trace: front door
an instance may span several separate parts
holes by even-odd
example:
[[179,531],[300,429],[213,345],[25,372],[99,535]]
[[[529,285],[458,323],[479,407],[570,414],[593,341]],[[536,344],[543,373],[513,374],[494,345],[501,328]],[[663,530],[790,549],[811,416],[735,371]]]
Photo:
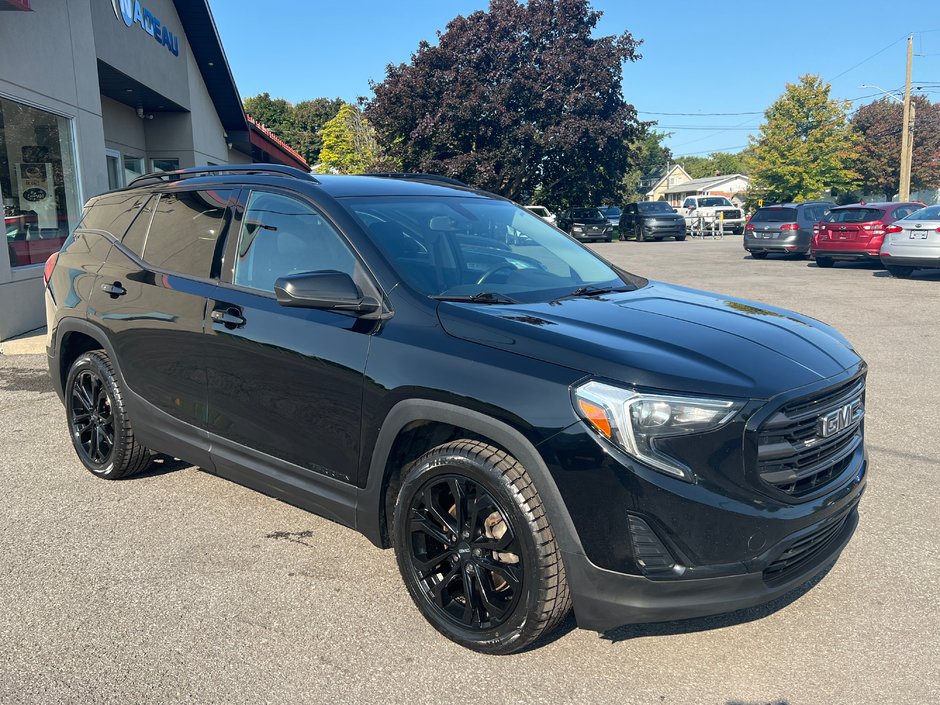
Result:
[[208,426],[216,467],[230,475],[240,473],[247,467],[289,484],[317,473],[348,483],[356,480],[360,448],[360,425],[363,373],[375,321],[365,321],[351,314],[280,306],[273,293],[276,279],[297,272],[332,270],[348,272],[362,288],[368,287],[365,271],[337,229],[310,203],[292,195],[272,190],[244,191],[232,236],[226,248],[224,280],[207,311],[209,411]]

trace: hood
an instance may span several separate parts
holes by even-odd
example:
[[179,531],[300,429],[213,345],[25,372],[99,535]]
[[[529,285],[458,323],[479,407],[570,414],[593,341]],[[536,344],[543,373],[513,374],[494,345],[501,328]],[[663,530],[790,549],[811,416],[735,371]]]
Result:
[[643,219],[672,220],[677,220],[681,219],[684,220],[684,218],[681,214],[673,212],[662,212],[660,213],[638,213],[636,217]]
[[846,339],[829,326],[808,317],[766,305],[652,281],[646,288],[592,298],[575,298],[552,303],[509,305],[488,305],[442,302],[437,310],[444,329],[453,336],[581,371],[585,374],[650,388],[695,394],[763,399],[836,375],[862,362]]

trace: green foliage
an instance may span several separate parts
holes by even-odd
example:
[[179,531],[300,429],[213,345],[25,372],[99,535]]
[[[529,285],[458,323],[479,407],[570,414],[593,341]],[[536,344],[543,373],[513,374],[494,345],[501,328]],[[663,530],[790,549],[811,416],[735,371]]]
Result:
[[752,153],[745,159],[753,178],[748,200],[763,198],[765,203],[807,200],[824,196],[836,191],[848,191],[858,185],[861,178],[855,168],[859,155],[859,139],[847,121],[848,102],[830,98],[830,86],[817,76],[803,75],[797,84],[787,84],[786,92],[765,111],[766,122],[761,126],[759,136],[751,141]]
[[635,109],[624,101],[621,88],[623,62],[638,60],[637,43],[628,31],[619,36],[592,37],[601,14],[592,10],[587,0],[491,0],[489,10],[454,18],[438,36],[437,46],[421,41],[409,64],[388,65],[384,82],[373,86],[375,96],[365,111],[392,155],[407,169],[452,176],[518,201],[528,201],[538,191],[541,201],[556,207],[608,202],[618,197],[631,156],[629,145],[637,139],[640,128]]
[[380,156],[380,151],[374,130],[358,108],[349,104],[343,104],[336,115],[324,125],[319,134],[322,141],[319,164],[324,170],[346,174],[370,171]]
[[735,153],[714,152],[706,157],[698,156],[681,157],[676,159],[693,179],[709,177],[717,174],[724,175],[740,173],[741,174],[748,174],[747,156],[747,150],[734,154]]
[[657,171],[673,161],[671,150],[663,144],[663,140],[668,137],[671,133],[659,132],[643,125],[640,136],[630,144],[629,168],[624,175],[622,182],[621,201],[625,203],[641,200],[645,198],[638,185],[641,178]]
[[286,100],[282,98],[276,98],[272,99],[268,92],[244,99],[244,110],[279,137],[292,146],[295,139],[295,133],[293,114],[293,106]]
[[282,98],[271,98],[268,92],[244,99],[244,107],[246,112],[301,154],[310,165],[317,164],[322,143],[318,133],[325,124],[337,114],[344,102],[338,98],[333,99],[321,98],[303,101],[295,105]]
[[[865,190],[884,194],[887,201],[899,192],[902,118],[902,106],[885,98],[860,107],[852,117],[852,125],[862,138],[859,171],[862,177]],[[911,190],[932,189],[940,186],[940,103],[932,103],[924,96],[914,96],[912,100],[915,112],[913,157],[911,172]]]

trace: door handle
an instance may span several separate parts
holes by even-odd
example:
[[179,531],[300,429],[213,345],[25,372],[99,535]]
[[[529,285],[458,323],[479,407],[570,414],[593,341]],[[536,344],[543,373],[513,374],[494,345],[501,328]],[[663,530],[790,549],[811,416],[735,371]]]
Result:
[[112,283],[101,284],[101,290],[109,294],[112,298],[116,298],[127,293],[125,289],[121,286],[120,282],[116,282]]
[[224,310],[221,309],[213,310],[210,315],[213,322],[219,323],[223,324],[226,328],[231,330],[243,326],[246,322],[245,318],[239,314],[241,314],[240,308],[230,307]]

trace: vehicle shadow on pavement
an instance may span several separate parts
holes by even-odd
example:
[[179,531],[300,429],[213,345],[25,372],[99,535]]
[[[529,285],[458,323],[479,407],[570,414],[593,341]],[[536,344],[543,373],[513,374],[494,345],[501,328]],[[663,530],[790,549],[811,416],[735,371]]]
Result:
[[151,465],[148,469],[142,472],[134,474],[125,479],[132,482],[141,479],[151,478],[181,470],[192,466],[192,464],[185,461],[162,454],[155,455]]
[[[910,276],[905,278],[904,281],[931,281],[933,282],[940,281],[940,269],[936,270],[922,270],[913,272]],[[892,275],[886,270],[872,272],[872,277],[887,278],[892,278]]]
[[626,625],[601,634],[601,638],[613,642],[622,642],[637,638],[685,634],[724,628],[762,619],[786,607],[803,596],[824,579],[832,569],[832,564],[809,581],[774,600],[764,604],[727,613],[713,616],[667,622]]

